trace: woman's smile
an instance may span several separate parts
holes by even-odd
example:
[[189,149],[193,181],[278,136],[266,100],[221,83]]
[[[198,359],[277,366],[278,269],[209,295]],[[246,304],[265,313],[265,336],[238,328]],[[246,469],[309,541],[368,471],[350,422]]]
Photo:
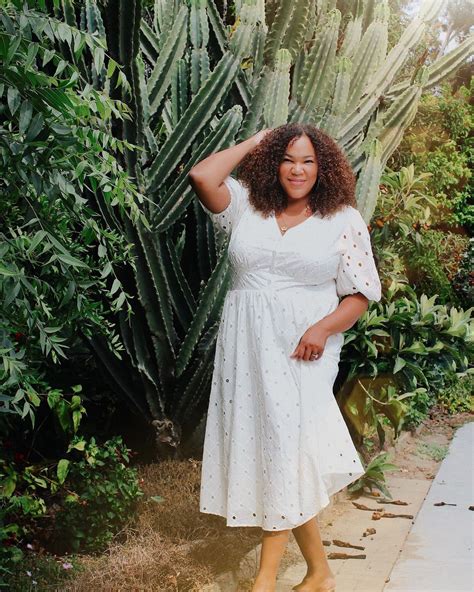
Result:
[[314,148],[308,136],[302,135],[292,140],[287,147],[279,166],[279,180],[288,198],[301,199],[305,197],[316,182],[318,167]]

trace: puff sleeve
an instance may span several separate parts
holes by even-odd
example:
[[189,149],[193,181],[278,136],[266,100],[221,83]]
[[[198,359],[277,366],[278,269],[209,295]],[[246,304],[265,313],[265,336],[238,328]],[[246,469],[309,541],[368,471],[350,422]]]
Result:
[[224,181],[230,192],[230,202],[222,212],[216,213],[211,212],[200,200],[199,202],[204,210],[209,216],[215,227],[229,235],[236,226],[242,215],[248,205],[248,191],[238,180],[228,175]]
[[340,257],[336,281],[336,289],[339,297],[360,292],[370,300],[379,301],[381,297],[381,285],[379,275],[374,260],[368,228],[360,213],[356,208],[350,207],[338,242]]

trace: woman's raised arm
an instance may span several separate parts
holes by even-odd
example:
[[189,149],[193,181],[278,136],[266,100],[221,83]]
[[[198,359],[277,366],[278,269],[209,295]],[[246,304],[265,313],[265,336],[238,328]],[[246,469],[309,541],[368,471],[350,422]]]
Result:
[[223,182],[248,152],[255,148],[264,136],[272,130],[264,129],[247,139],[228,148],[210,155],[195,165],[189,172],[189,178],[191,185],[202,203],[213,213],[220,213],[229,205],[231,197],[228,189]]

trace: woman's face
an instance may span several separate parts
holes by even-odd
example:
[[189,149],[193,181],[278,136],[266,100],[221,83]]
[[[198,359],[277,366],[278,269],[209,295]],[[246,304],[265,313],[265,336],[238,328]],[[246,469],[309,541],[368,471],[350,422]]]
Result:
[[307,197],[311,190],[317,179],[318,167],[314,148],[308,136],[303,135],[290,142],[279,166],[278,176],[281,184],[288,198],[296,200]]

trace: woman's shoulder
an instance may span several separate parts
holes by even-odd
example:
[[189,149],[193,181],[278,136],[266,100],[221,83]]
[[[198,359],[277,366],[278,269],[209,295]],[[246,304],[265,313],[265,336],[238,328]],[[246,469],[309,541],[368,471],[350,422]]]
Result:
[[348,204],[344,204],[339,211],[341,215],[347,218],[350,218],[357,217],[361,216],[360,212],[358,208],[352,205]]
[[248,189],[245,184],[238,179],[230,175],[224,179],[224,183],[227,187],[230,193],[231,200],[235,202],[239,203],[239,207],[247,207],[249,203],[249,193]]
[[348,204],[344,204],[334,212],[328,216],[324,218],[327,222],[334,224],[343,224],[352,222],[352,221],[361,219],[362,217],[358,209],[353,206]]
[[359,210],[355,207],[349,204],[345,204],[328,217],[324,218],[325,224],[332,235],[341,236],[347,232],[351,233],[356,232],[362,233],[367,231],[367,226]]
[[336,217],[337,221],[344,225],[348,224],[358,226],[362,225],[366,225],[362,216],[358,208],[349,204],[345,204],[343,207],[336,212]]

